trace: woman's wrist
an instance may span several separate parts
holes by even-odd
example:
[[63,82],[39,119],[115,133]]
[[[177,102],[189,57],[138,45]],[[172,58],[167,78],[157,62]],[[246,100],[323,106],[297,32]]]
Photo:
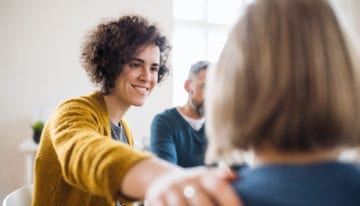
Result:
[[174,165],[157,158],[151,157],[153,158],[148,158],[140,161],[131,168],[128,171],[124,178],[120,187],[122,192],[121,193],[128,197],[136,199],[144,199],[147,191],[151,184],[159,178],[163,176],[167,173],[175,173],[179,172],[179,175],[183,169]]

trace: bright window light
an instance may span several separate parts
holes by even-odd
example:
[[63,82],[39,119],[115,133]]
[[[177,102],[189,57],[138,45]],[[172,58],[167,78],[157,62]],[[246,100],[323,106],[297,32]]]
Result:
[[238,16],[238,12],[242,1],[234,0],[220,0],[222,1],[216,0],[208,0],[208,10],[207,8],[208,14],[208,21],[212,23],[217,23],[226,25],[231,24],[235,21]]
[[227,39],[227,33],[221,30],[215,30],[211,32],[210,32],[208,36],[207,37],[207,56],[209,61],[212,62],[217,62],[218,59],[224,45]]
[[214,64],[216,63],[225,43],[230,29],[237,19],[242,13],[246,5],[253,0],[173,0],[174,29],[173,38],[172,61],[173,65],[172,69],[173,79],[173,106],[183,105],[187,99],[187,94],[183,87],[191,65],[196,62],[202,60],[207,60]]
[[205,13],[205,0],[173,0],[173,11],[174,17],[175,19],[192,20],[200,20],[205,16],[204,11]]

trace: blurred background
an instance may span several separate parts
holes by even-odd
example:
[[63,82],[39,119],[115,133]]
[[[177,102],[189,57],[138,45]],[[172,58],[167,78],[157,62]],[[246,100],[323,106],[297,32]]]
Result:
[[[186,94],[183,88],[183,83],[191,64],[199,60],[207,60],[216,63],[229,30],[244,8],[251,0],[134,0],[64,0],[60,1],[50,0],[0,0],[0,94],[1,98],[0,107],[0,201],[8,193],[28,183],[26,166],[29,156],[21,145],[32,138],[31,124],[35,121],[40,120],[46,121],[50,114],[59,103],[66,99],[87,94],[96,89],[89,81],[80,64],[80,47],[84,34],[104,19],[115,18],[123,14],[140,14],[158,23],[170,40],[173,46],[173,50],[170,62],[172,68],[171,75],[161,84],[156,88],[143,107],[134,107],[127,113],[126,117],[132,129],[138,148],[143,148],[142,143],[147,142],[149,137],[151,120],[155,114],[169,107],[182,104],[186,101]],[[358,44],[360,36],[360,3],[356,0],[331,0],[343,24]],[[355,154],[349,151],[349,155]]]

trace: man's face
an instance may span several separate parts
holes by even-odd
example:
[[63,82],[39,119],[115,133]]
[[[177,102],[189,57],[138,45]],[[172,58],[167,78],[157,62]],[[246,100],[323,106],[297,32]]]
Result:
[[206,75],[206,70],[201,70],[198,75],[193,78],[190,80],[189,97],[190,103],[198,115],[202,117],[204,116],[204,94]]

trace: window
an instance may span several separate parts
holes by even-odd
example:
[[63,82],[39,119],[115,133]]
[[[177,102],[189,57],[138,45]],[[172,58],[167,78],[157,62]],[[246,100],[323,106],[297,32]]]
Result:
[[190,66],[197,61],[202,60],[207,60],[212,63],[216,63],[231,27],[235,22],[243,10],[243,8],[252,0],[224,0],[220,1],[216,0],[173,0],[173,12],[175,23],[174,25],[172,63],[173,61],[173,89],[173,102],[174,106],[181,105],[185,103],[187,96],[183,86],[187,76]]

